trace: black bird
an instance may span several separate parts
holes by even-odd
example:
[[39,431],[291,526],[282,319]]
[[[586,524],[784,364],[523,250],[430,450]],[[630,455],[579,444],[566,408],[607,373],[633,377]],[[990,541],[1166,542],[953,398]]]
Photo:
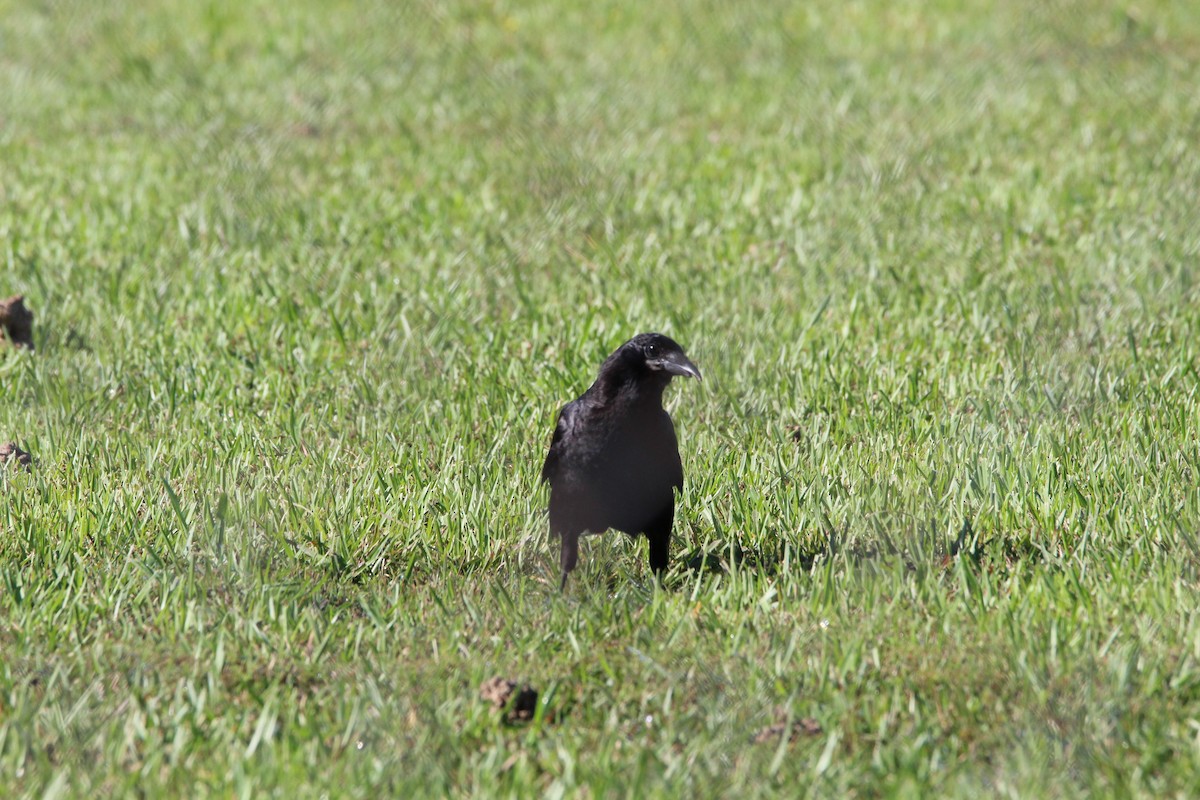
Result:
[[635,536],[644,533],[649,540],[649,564],[660,578],[668,566],[669,543],[674,517],[674,491],[683,487],[683,473],[674,426],[662,403],[663,392],[673,376],[701,378],[700,372],[675,341],[659,333],[643,333],[622,344],[601,366],[597,379],[583,395],[561,408],[540,479],[550,484],[549,518],[551,534],[561,538],[561,590],[578,561],[578,538],[585,533],[600,533],[610,528]]

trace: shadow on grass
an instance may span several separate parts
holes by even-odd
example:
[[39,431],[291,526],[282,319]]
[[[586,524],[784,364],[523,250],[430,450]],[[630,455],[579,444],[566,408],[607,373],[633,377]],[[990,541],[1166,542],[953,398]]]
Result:
[[1012,568],[1019,564],[1057,563],[1070,553],[1055,553],[1031,540],[1012,538],[997,534],[986,535],[976,530],[970,518],[964,519],[953,539],[948,539],[934,521],[900,529],[874,523],[864,533],[852,534],[848,524],[839,529],[830,524],[821,537],[813,539],[807,547],[779,539],[775,545],[750,545],[735,538],[725,537],[710,540],[679,553],[677,562],[690,573],[721,574],[746,570],[770,576],[797,571],[810,572],[820,563],[841,560],[854,564],[890,564],[900,560],[909,571],[924,568],[948,568],[955,560],[965,560],[977,566]]

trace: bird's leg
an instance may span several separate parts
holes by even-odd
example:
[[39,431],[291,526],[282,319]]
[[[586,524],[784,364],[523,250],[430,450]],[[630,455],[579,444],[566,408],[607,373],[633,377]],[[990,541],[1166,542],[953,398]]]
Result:
[[649,564],[657,579],[661,582],[668,568],[670,539],[673,522],[674,509],[672,504],[666,508],[647,528],[645,532],[649,542]]
[[561,578],[560,591],[565,591],[567,580],[569,573],[575,569],[578,559],[578,548],[579,532],[568,532],[564,531],[560,534],[561,540],[560,562],[561,566]]

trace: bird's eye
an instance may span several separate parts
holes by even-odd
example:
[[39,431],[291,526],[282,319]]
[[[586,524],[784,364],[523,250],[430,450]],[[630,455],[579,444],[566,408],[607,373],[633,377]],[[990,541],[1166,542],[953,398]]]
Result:
[[645,350],[647,356],[654,357],[657,353],[657,345],[651,344],[646,347],[646,352]]

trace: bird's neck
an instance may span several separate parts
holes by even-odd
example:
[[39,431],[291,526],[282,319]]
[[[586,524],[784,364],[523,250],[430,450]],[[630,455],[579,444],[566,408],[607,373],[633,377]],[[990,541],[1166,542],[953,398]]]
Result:
[[596,388],[605,405],[619,405],[631,408],[661,410],[664,390],[669,382],[669,376],[664,380],[649,380],[626,374],[602,376],[596,383]]

